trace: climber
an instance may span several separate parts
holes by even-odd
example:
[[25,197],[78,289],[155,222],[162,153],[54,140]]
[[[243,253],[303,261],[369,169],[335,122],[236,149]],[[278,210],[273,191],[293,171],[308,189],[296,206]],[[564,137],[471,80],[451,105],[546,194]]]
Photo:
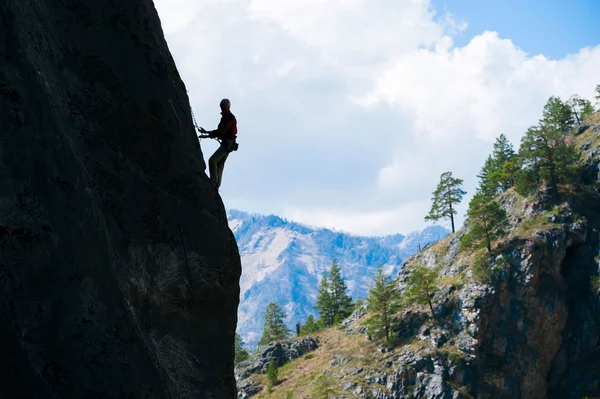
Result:
[[205,137],[216,138],[221,142],[220,146],[209,159],[209,166],[210,178],[215,182],[218,190],[220,186],[225,163],[230,152],[236,151],[238,146],[235,140],[237,135],[237,120],[230,110],[231,104],[229,99],[224,99],[220,101],[221,115],[221,119],[216,130],[211,131],[207,131],[200,126],[199,131],[204,134],[198,137]]

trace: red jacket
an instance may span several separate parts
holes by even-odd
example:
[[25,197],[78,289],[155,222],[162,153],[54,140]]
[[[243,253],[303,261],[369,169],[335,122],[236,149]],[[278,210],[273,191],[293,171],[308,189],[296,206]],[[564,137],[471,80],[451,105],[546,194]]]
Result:
[[220,139],[232,139],[236,137],[237,133],[237,121],[234,115],[230,112],[221,112],[222,116],[217,128],[217,129],[211,132],[211,137],[216,137]]

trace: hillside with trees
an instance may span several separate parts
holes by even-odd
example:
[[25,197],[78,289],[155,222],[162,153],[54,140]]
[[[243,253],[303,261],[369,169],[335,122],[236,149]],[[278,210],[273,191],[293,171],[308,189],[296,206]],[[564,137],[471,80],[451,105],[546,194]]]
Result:
[[[319,348],[282,365],[279,370],[279,382],[269,394],[264,390],[254,393],[258,398],[331,398],[340,396],[362,398],[569,398],[600,397],[600,263],[600,113],[593,113],[590,102],[573,95],[568,101],[552,96],[544,107],[541,120],[525,131],[517,150],[501,133],[478,174],[479,184],[469,203],[465,225],[453,234],[406,260],[397,275],[388,275],[380,268],[373,274],[368,295],[354,304],[354,312],[346,318],[344,313],[335,321],[331,308],[322,304],[331,303],[331,284],[325,276],[321,281],[319,310],[324,317],[308,320],[301,334],[317,338]],[[433,196],[429,219],[453,218],[455,206],[464,196],[460,178],[444,173]],[[265,380],[261,374],[249,377],[260,386]]]

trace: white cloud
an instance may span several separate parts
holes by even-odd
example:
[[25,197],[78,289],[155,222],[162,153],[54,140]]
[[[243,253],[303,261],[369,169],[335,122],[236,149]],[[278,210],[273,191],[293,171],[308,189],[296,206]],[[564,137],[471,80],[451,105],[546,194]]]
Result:
[[384,210],[380,211],[376,210],[358,213],[352,212],[346,212],[333,209],[315,210],[296,208],[284,209],[283,216],[291,220],[301,220],[305,223],[312,226],[335,226],[335,229],[363,235],[379,235],[382,230],[387,231],[398,231],[409,222],[417,222],[416,218],[422,220],[424,215],[428,210],[422,201],[405,203],[401,208],[393,210]]
[[[454,45],[452,35],[464,30],[467,22],[452,14],[436,15],[428,0],[155,0],[174,58],[190,92],[192,105],[201,125],[209,128],[218,122],[218,101],[223,97],[231,97],[240,128],[240,150],[227,161],[222,191],[226,205],[252,211],[278,213],[295,220],[366,234],[404,232],[423,227],[431,194],[441,173],[447,170],[464,179],[466,191],[474,191],[476,176],[495,138],[504,132],[517,148],[521,134],[540,117],[543,105],[550,95],[568,96],[574,92],[591,99],[600,60],[600,47],[583,49],[561,60],[550,60],[541,55],[525,54],[515,43],[492,32],[482,32],[461,48]],[[211,143],[201,142],[207,158],[216,147]]]

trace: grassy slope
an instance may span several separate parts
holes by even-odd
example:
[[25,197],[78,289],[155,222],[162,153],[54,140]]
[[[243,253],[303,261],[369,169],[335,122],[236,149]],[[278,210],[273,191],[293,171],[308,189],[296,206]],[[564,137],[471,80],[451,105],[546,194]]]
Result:
[[[316,351],[290,362],[279,369],[279,383],[273,387],[273,392],[269,395],[264,388],[257,398],[285,399],[288,391],[294,392],[294,398],[305,398],[311,395],[313,386],[311,382],[317,378],[327,369],[333,370],[336,368],[330,366],[333,360],[345,357],[349,360],[341,367],[362,367],[366,369],[378,365],[385,360],[385,356],[376,351],[377,344],[366,340],[366,336],[347,335],[342,331],[335,329],[329,329],[318,334],[320,346]],[[253,378],[262,385],[266,387],[266,375],[258,375]],[[360,380],[364,373],[357,375],[356,381]]]

